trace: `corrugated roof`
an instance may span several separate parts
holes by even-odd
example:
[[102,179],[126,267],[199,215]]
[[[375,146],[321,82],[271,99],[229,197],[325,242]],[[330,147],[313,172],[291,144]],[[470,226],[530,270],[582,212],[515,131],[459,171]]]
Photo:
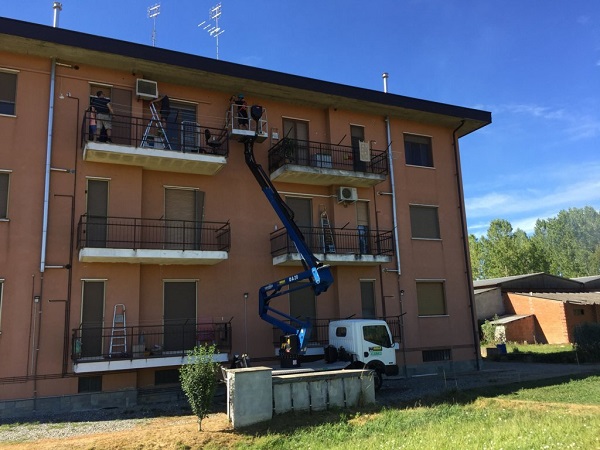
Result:
[[596,292],[548,292],[544,293],[528,292],[514,292],[515,294],[550,300],[566,303],[585,305],[600,305],[600,293]]
[[575,291],[585,291],[584,284],[578,281],[541,272],[536,273],[497,278],[493,279],[477,280],[473,283],[474,287],[479,289],[483,288],[498,287],[505,291]]
[[533,314],[528,314],[530,315],[513,315],[502,317],[498,319],[489,322],[492,324],[496,325],[500,325],[521,320],[521,319],[533,316]]

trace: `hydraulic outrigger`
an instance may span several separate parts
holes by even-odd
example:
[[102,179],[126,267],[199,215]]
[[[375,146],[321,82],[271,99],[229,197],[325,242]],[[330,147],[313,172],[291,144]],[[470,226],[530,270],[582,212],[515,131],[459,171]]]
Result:
[[[285,335],[296,336],[298,348],[302,353],[306,348],[307,340],[310,335],[311,323],[291,316],[270,306],[271,300],[301,289],[311,288],[316,296],[326,291],[333,282],[333,278],[329,266],[323,264],[317,259],[308,246],[301,231],[295,222],[293,213],[283,200],[260,164],[256,163],[253,148],[256,136],[244,138],[245,152],[245,161],[277,215],[283,224],[301,256],[304,271],[287,277],[263,286],[259,290],[259,314],[262,319],[282,330]],[[262,107],[251,107],[251,113],[252,119],[258,122],[262,114]]]

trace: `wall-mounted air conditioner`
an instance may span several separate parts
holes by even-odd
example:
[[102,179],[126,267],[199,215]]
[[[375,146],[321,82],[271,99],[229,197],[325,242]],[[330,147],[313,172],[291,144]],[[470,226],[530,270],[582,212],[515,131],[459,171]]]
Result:
[[337,193],[338,202],[356,202],[358,198],[357,189],[353,187],[348,187],[340,186]]
[[143,79],[136,79],[136,95],[140,98],[146,100],[152,100],[158,98],[158,90],[156,81],[147,80]]

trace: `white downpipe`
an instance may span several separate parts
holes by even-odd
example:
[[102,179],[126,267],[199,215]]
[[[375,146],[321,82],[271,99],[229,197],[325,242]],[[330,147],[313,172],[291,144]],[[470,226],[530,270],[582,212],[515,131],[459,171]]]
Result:
[[52,57],[51,64],[50,89],[48,118],[46,158],[45,175],[44,195],[43,214],[41,250],[40,272],[44,274],[45,266],[47,241],[49,202],[50,180],[52,148],[55,93],[56,71],[56,59]]
[[398,222],[397,215],[397,206],[396,199],[395,180],[393,162],[391,135],[389,115],[385,117],[388,149],[388,160],[390,176],[391,190],[392,199],[393,219],[394,236],[396,259],[397,273],[399,277],[401,274],[401,264],[399,244]]
[[[385,117],[387,138],[388,160],[390,176],[392,201],[393,215],[393,221],[394,235],[396,259],[397,271],[399,277],[401,274],[401,265],[399,243],[397,212],[396,199],[395,180],[393,163],[392,146],[389,115]],[[387,80],[389,76],[385,71],[382,75],[384,86],[384,93],[388,92]]]

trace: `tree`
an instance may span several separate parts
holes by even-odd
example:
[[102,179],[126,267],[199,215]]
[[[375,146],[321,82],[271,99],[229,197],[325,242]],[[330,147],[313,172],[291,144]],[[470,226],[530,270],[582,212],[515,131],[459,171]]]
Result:
[[519,229],[514,231],[510,222],[502,219],[496,219],[491,222],[486,235],[481,237],[469,236],[469,244],[473,277],[477,279],[502,277],[539,272],[543,272],[565,277],[577,277],[600,273],[600,213],[591,207],[561,210],[555,218],[537,220],[532,237]]
[[183,390],[187,398],[193,412],[197,416],[198,422],[198,431],[201,431],[201,422],[210,412],[214,395],[217,387],[217,376],[219,365],[212,359],[216,352],[216,345],[206,346],[197,346],[188,352],[188,363],[180,367],[180,379]]

